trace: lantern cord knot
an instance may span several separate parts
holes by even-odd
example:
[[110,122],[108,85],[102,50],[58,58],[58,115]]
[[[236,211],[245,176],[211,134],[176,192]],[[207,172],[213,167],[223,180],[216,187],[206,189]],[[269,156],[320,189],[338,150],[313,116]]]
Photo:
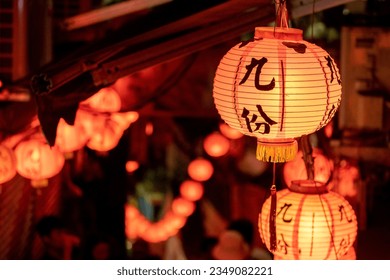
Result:
[[272,185],[270,189],[271,193],[271,204],[269,220],[270,243],[270,251],[272,252],[276,251],[276,213],[277,195],[276,186],[274,185]]
[[276,15],[275,26],[277,27],[288,28],[288,13],[286,4],[286,0],[275,0]]

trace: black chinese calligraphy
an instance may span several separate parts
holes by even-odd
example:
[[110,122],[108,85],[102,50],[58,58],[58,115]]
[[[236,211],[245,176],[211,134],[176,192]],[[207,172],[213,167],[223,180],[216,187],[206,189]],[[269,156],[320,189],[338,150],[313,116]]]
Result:
[[277,214],[278,217],[279,215],[279,214],[283,212],[283,216],[282,218],[283,222],[288,223],[289,223],[293,220],[291,219],[293,218],[287,219],[286,216],[288,209],[293,205],[290,203],[286,203],[281,207],[280,208],[280,209]]
[[278,252],[280,252],[286,255],[288,254],[288,249],[290,246],[286,241],[283,234],[281,232],[280,237],[281,235],[281,239],[278,239],[277,244],[277,248]]
[[272,78],[271,82],[269,84],[263,85],[260,84],[260,79],[261,71],[263,67],[267,62],[267,58],[263,57],[264,58],[258,59],[252,58],[250,64],[246,66],[247,71],[240,83],[239,82],[240,85],[246,82],[250,75],[253,69],[256,67],[255,78],[254,82],[255,84],[256,89],[263,91],[268,91],[272,90],[275,86],[275,78]]
[[328,66],[331,72],[331,78],[330,82],[333,83],[334,79],[337,79],[337,81],[339,85],[341,84],[341,80],[338,74],[338,72],[334,63],[331,57],[329,55],[325,57],[325,58],[327,62],[327,66]]
[[347,216],[347,213],[345,209],[344,205],[339,205],[340,221],[341,223],[344,219],[344,215],[348,223],[351,223],[353,221],[352,218]]
[[296,52],[302,54],[304,54],[306,51],[307,46],[305,44],[292,42],[282,42],[282,44],[289,48],[295,49],[293,50]]
[[[270,132],[271,125],[277,124],[277,122],[276,122],[269,117],[263,110],[261,105],[256,105],[256,107],[261,117],[263,118],[264,122],[256,122],[259,116],[256,114],[252,114],[252,118],[249,118],[250,111],[244,107],[241,115],[245,120],[247,128],[249,132],[257,132],[263,134],[269,134]],[[252,128],[252,124],[254,124],[256,128],[252,129]]]

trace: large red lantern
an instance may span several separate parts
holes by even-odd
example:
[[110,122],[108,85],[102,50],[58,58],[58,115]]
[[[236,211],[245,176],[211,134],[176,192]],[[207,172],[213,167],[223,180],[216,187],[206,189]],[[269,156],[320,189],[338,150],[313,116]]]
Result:
[[[308,181],[294,181],[289,188],[277,192],[276,225],[276,250],[273,252],[275,257],[279,259],[303,259],[310,260],[341,259],[348,251],[355,241],[357,234],[357,221],[355,213],[351,205],[340,195],[334,192],[328,191],[326,186],[322,182]],[[259,218],[259,229],[262,240],[271,251],[271,234],[269,222],[271,213],[271,197],[264,202]]]
[[223,57],[217,69],[214,81],[213,95],[216,107],[223,120],[231,127],[238,130],[244,134],[257,138],[258,145],[256,155],[260,161],[283,162],[291,160],[295,157],[297,150],[297,145],[295,138],[315,132],[327,124],[333,117],[341,102],[341,81],[338,69],[335,62],[325,50],[302,39],[302,31],[297,29],[276,27],[257,27],[253,40],[237,44]]
[[200,199],[203,195],[204,191],[203,186],[200,182],[198,182],[190,180],[185,180],[180,186],[180,193],[182,197],[190,201],[196,201]]
[[16,174],[16,158],[14,153],[11,149],[6,146],[2,144],[0,144],[0,184],[2,184],[6,182],[11,180]]
[[187,169],[189,175],[193,180],[203,182],[203,181],[207,181],[212,175],[214,171],[214,169],[211,163],[207,160],[203,158],[198,158],[190,162],[190,163]]
[[42,137],[41,137],[23,141],[18,144],[15,149],[15,153],[17,160],[17,166],[16,164],[17,171],[20,175],[31,180],[32,187],[43,187],[48,185],[48,179],[58,174],[63,167],[65,160],[63,154],[56,146],[50,147]]
[[228,152],[230,147],[230,143],[228,139],[219,133],[217,132],[213,132],[204,139],[203,146],[207,154],[213,157],[220,157],[224,155]]

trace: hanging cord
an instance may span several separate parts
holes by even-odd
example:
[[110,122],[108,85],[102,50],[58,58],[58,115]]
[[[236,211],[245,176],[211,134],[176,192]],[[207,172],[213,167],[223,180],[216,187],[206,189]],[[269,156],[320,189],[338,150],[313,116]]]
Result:
[[314,158],[312,155],[313,150],[308,137],[307,135],[303,135],[301,138],[301,142],[303,154],[303,159],[305,164],[308,180],[313,181],[315,187],[318,194],[322,209],[322,210],[324,214],[327,226],[328,229],[330,234],[332,246],[334,250],[336,258],[337,260],[337,254],[333,233],[331,229],[324,205],[322,199],[321,195],[322,195],[318,189],[317,183],[315,182],[314,177],[315,179],[314,166]]
[[286,5],[286,0],[276,0],[275,3],[276,14],[275,27],[289,28],[288,27],[288,13]]
[[273,178],[272,185],[270,189],[271,193],[271,200],[270,213],[269,222],[270,242],[270,251],[272,252],[276,251],[276,243],[277,245],[276,238],[276,214],[277,198],[277,194],[275,182],[276,164],[274,161],[273,166]]

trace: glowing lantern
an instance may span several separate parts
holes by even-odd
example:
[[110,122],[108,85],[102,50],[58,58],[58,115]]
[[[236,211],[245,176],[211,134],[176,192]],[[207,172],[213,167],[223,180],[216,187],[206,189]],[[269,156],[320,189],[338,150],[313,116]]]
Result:
[[[342,196],[334,192],[329,192],[324,184],[313,181],[294,181],[290,187],[277,192],[276,227],[276,250],[273,252],[275,257],[281,259],[306,259],[310,260],[335,259],[341,259],[348,251],[355,241],[357,234],[357,221],[356,216],[352,207]],[[269,227],[271,198],[268,198],[263,205],[262,211],[259,215],[259,229],[261,237],[264,243],[270,250],[270,231]]]
[[60,150],[55,146],[51,147],[46,143],[44,139],[38,138],[40,139],[32,139],[20,142],[15,149],[15,153],[17,160],[16,170],[22,176],[31,180],[32,187],[43,187],[48,185],[48,179],[58,174],[61,170],[65,161],[64,157]]
[[203,185],[200,183],[195,181],[189,180],[185,180],[180,186],[180,193],[182,197],[190,201],[196,201],[200,199],[203,195],[204,190],[203,189]]
[[121,101],[120,96],[117,91],[110,87],[105,87],[107,88],[103,88],[86,100],[80,103],[82,106],[85,105],[99,112],[116,112],[120,111],[121,107]]
[[214,169],[212,165],[208,160],[202,158],[198,158],[194,160],[188,165],[188,166],[187,170],[189,175],[193,180],[200,181],[200,182],[207,181],[212,175],[214,171]]
[[126,164],[125,169],[126,167],[126,171],[129,173],[132,173],[133,172],[139,168],[139,163],[136,161],[127,161]]
[[56,141],[56,146],[58,146],[59,150],[65,154],[71,153],[82,148],[86,143],[88,141],[88,137],[86,132],[80,124],[76,123],[72,126],[67,124],[62,118],[58,124],[57,130]]
[[130,112],[116,113],[112,113],[111,115],[111,119],[118,124],[119,124],[122,129],[125,130],[133,123],[137,121],[139,117],[139,115],[137,112],[131,111]]
[[341,82],[338,69],[334,61],[326,51],[321,48],[302,39],[302,31],[297,29],[274,27],[257,27],[253,40],[236,45],[223,57],[217,69],[214,81],[213,96],[216,107],[223,120],[231,127],[247,135],[257,138],[257,158],[262,161],[281,162],[292,160],[295,156],[297,151],[297,144],[294,138],[313,133],[327,124],[333,117],[341,102]]
[[16,158],[14,152],[6,146],[1,144],[0,147],[0,184],[4,183],[12,179],[16,174]]
[[229,151],[230,145],[229,140],[219,133],[218,132],[214,132],[206,137],[204,140],[203,145],[204,149],[208,155],[212,156],[213,157],[219,157],[224,155]]
[[93,150],[103,152],[109,151],[116,147],[120,140],[123,134],[123,130],[120,125],[113,121],[108,117],[99,115],[94,115],[92,121],[93,121],[92,125],[93,129],[88,142],[86,146]]
[[177,215],[186,217],[191,215],[194,212],[195,208],[195,204],[192,202],[180,197],[178,197],[174,199],[172,203],[172,212]]
[[243,137],[244,135],[240,132],[237,130],[232,128],[228,125],[225,123],[221,123],[219,126],[219,128],[222,134],[226,137],[233,140],[239,139]]
[[[293,180],[304,180],[308,179],[304,160],[302,159],[303,155],[302,151],[299,151],[295,159],[284,164],[283,172],[285,183],[289,186]],[[328,182],[331,176],[333,169],[333,162],[323,155],[322,151],[314,147],[312,155],[314,159],[314,180],[319,182],[326,183]]]

